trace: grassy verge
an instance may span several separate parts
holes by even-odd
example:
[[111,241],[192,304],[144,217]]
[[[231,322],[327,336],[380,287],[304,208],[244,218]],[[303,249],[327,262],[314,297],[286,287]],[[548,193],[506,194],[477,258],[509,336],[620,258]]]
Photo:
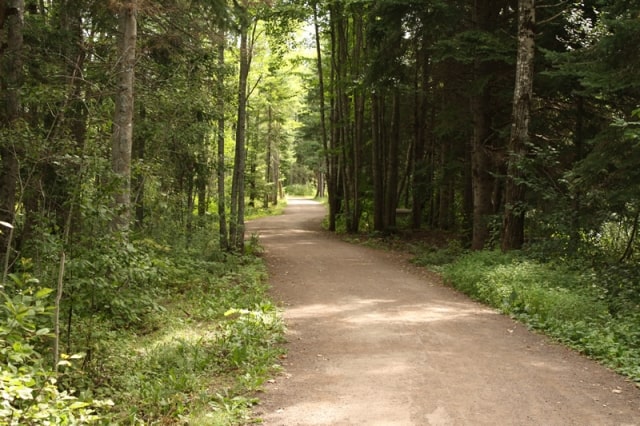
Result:
[[100,379],[95,391],[97,397],[113,399],[114,405],[111,422],[124,424],[175,424],[222,425],[243,424],[249,420],[250,408],[255,402],[253,395],[271,374],[278,369],[278,357],[282,352],[280,342],[284,328],[277,310],[267,299],[264,266],[259,259],[248,257],[227,257],[218,261],[197,261],[184,254],[167,263],[169,286],[161,303],[162,309],[148,317],[145,329],[115,332],[106,323],[97,350],[101,351],[100,362],[92,365],[91,377]]
[[262,217],[278,215],[282,214],[287,205],[286,197],[278,200],[278,205],[271,205],[267,208],[263,208],[262,202],[259,202],[258,205],[251,206],[247,206],[245,212],[245,220],[247,221],[257,219]]
[[426,251],[416,257],[416,264],[433,265],[442,273],[446,282],[475,299],[485,303],[519,320],[532,328],[540,331],[640,383],[640,304],[626,296],[613,294],[610,287],[602,277],[603,271],[597,273],[588,268],[556,263],[544,263],[528,258],[521,253],[503,253],[495,251],[480,251],[461,255],[449,248],[444,250]]
[[179,251],[146,242],[144,252],[129,248],[130,265],[122,272],[133,279],[108,291],[96,285],[101,283],[98,275],[91,281],[78,281],[87,286],[93,284],[94,306],[77,303],[63,310],[66,318],[60,349],[63,354],[55,371],[51,359],[52,330],[49,326],[53,310],[50,299],[53,292],[28,273],[11,274],[11,283],[0,287],[0,297],[5,301],[0,306],[0,385],[3,403],[0,407],[0,424],[111,424],[134,425],[169,424],[226,425],[246,424],[250,419],[254,396],[268,378],[278,370],[284,326],[278,311],[267,297],[266,271],[262,260],[254,256],[241,256],[213,250],[207,254],[200,250]]

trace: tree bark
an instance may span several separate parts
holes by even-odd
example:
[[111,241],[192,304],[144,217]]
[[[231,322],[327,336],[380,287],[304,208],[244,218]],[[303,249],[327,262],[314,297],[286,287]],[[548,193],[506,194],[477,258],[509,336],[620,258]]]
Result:
[[[145,178],[144,173],[138,172],[133,178],[135,215],[135,226],[137,230],[142,230],[144,226],[145,208],[144,200],[145,190]],[[145,154],[146,135],[137,134],[132,147],[136,162],[144,162]],[[146,120],[146,109],[142,107],[139,113],[140,120],[142,121]]]
[[[477,57],[474,62],[474,79],[482,86],[471,96],[471,110],[473,125],[473,133],[471,147],[471,158],[473,209],[472,241],[471,248],[475,250],[483,249],[490,238],[489,217],[495,213],[492,201],[494,185],[492,153],[491,141],[494,137],[491,127],[490,111],[491,95],[489,83],[482,80],[489,80],[492,75],[492,66],[482,57]],[[492,31],[495,24],[498,4],[489,0],[475,0],[472,15],[475,29],[481,31]]]
[[385,144],[384,119],[384,107],[380,93],[373,93],[371,101],[372,121],[372,168],[373,190],[373,204],[374,230],[380,232],[385,231],[385,193],[384,189],[385,175],[384,148]]
[[[265,193],[264,208],[268,208],[270,201],[275,203],[277,199],[277,188],[275,180],[274,182],[275,166],[272,150],[273,145],[272,134],[273,131],[272,126],[273,112],[270,104],[267,111],[268,116],[267,121],[266,153],[265,158],[265,179],[267,186]],[[273,188],[269,188],[269,184],[273,184]]]
[[356,183],[354,157],[354,146],[352,113],[350,96],[347,92],[347,86],[351,84],[349,77],[349,68],[348,20],[343,2],[337,2],[335,6],[335,12],[332,16],[332,47],[333,93],[332,114],[333,140],[334,148],[339,154],[339,171],[341,178],[343,202],[342,211],[347,232],[352,233],[357,232],[358,225],[355,220],[357,199],[355,199]]
[[235,140],[234,167],[232,183],[230,222],[230,246],[235,249],[241,252],[244,250],[244,195],[245,191],[244,184],[245,178],[244,174],[245,170],[246,155],[245,151],[246,139],[247,105],[247,84],[250,65],[250,55],[248,39],[249,37],[249,19],[246,7],[240,9],[240,62],[238,94],[237,122]]
[[533,91],[534,59],[535,51],[535,0],[518,0],[518,49],[516,67],[516,76],[513,105],[511,132],[509,142],[509,156],[507,173],[505,199],[505,208],[501,246],[503,251],[521,248],[524,242],[525,197],[524,174],[522,170],[522,161],[527,153],[530,139],[529,134],[530,108]]
[[490,153],[485,145],[489,137],[490,131],[488,123],[488,119],[485,115],[488,94],[482,94],[472,99],[472,106],[473,124],[474,128],[472,140],[472,183],[473,205],[473,222],[472,249],[477,250],[483,249],[490,236],[488,218],[493,212],[491,198],[493,190],[493,182]]
[[221,36],[221,40],[217,48],[218,71],[216,93],[217,91],[217,112],[218,116],[217,123],[217,184],[219,235],[219,244],[221,249],[226,250],[229,248],[229,243],[226,214],[225,173],[225,98],[224,77],[225,51],[224,32]]
[[396,213],[398,194],[399,156],[400,134],[400,94],[398,88],[394,88],[392,98],[391,133],[389,140],[388,153],[386,168],[387,169],[385,187],[385,212],[384,219],[385,231],[396,231]]
[[136,54],[137,24],[136,20],[137,8],[136,0],[124,0],[119,11],[118,58],[117,68],[118,72],[112,139],[112,168],[114,173],[120,181],[114,197],[115,205],[115,213],[112,223],[112,228],[117,231],[128,231],[131,213],[131,164],[133,125],[134,85],[134,70]]
[[[0,98],[4,98],[4,102],[0,107],[0,131],[10,133],[16,131],[15,126],[21,115],[20,88],[22,84],[23,52],[24,0],[0,0],[0,34],[6,32],[6,46],[0,46]],[[19,144],[10,143],[12,138],[0,137],[0,156],[1,160],[0,175],[0,221],[13,224],[15,217],[16,189],[19,171],[18,155],[22,150]],[[2,228],[0,234],[0,258],[3,264],[9,261],[10,249],[9,229]]]
[[[319,30],[317,6],[317,2],[313,4],[314,22],[314,30],[316,49],[319,97],[320,109],[320,116],[321,136],[324,154],[329,204],[329,231],[336,231],[336,219],[338,211],[337,175],[336,158],[333,150],[329,148],[328,133],[326,123],[326,112],[324,74]],[[324,183],[322,187],[324,190]],[[322,189],[319,193],[323,192]]]
[[[353,201],[352,216],[351,222],[352,222],[351,232],[357,233],[359,230],[360,220],[362,213],[361,191],[362,157],[362,152],[364,144],[365,98],[362,87],[354,87],[350,96],[353,110],[353,126],[350,130],[349,137],[352,146],[351,155],[351,159],[353,171],[352,176],[352,197]],[[361,72],[363,67],[362,62],[362,55],[365,43],[363,11],[359,8],[353,8],[353,26],[352,24],[353,44],[351,54],[350,80],[355,81]]]
[[424,206],[426,202],[429,190],[431,177],[428,171],[428,167],[426,159],[426,147],[427,131],[429,118],[428,109],[428,103],[430,90],[429,85],[432,78],[429,57],[426,49],[420,48],[416,53],[417,55],[416,62],[419,66],[421,72],[418,71],[415,79],[414,112],[414,131],[412,149],[413,163],[411,184],[412,200],[412,223],[411,225],[413,229],[420,229],[422,225]]

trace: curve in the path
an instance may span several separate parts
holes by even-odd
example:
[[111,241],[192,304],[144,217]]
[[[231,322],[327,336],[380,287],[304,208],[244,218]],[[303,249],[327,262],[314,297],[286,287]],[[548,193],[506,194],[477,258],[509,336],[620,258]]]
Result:
[[248,224],[249,232],[257,232],[264,247],[275,299],[282,303],[288,328],[288,356],[284,363],[285,372],[266,388],[256,414],[269,425],[640,425],[640,391],[621,377],[583,357],[527,330],[510,319],[470,300],[405,262],[399,255],[348,244],[321,230],[320,224],[325,212],[321,205],[309,200],[290,200],[284,216],[264,218]]

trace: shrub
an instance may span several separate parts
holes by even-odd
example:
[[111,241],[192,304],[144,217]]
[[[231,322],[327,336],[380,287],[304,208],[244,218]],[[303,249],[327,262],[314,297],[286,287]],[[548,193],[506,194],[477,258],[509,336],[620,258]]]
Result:
[[[86,424],[98,422],[103,418],[97,411],[112,405],[110,401],[79,400],[72,389],[60,389],[58,380],[61,376],[45,361],[49,358],[45,352],[52,336],[49,328],[43,326],[51,321],[52,308],[46,301],[52,290],[39,285],[39,281],[28,274],[12,274],[10,288],[0,288],[0,296],[4,302],[0,307],[0,424],[14,425],[27,424]],[[80,356],[63,356],[59,366],[71,366],[71,360]]]

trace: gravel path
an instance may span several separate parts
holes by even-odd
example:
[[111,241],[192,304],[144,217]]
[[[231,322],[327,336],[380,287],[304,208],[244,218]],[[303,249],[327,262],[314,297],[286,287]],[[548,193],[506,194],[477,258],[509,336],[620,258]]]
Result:
[[285,371],[266,387],[255,413],[266,425],[514,425],[640,425],[640,390],[633,384],[591,361],[526,329],[512,320],[467,298],[442,284],[436,276],[409,264],[404,255],[376,250],[346,243],[321,230],[320,224],[326,210],[314,201],[291,199],[283,216],[260,219],[248,224],[248,233],[258,233],[265,250],[275,300],[282,304],[287,325],[288,355],[284,362]]

